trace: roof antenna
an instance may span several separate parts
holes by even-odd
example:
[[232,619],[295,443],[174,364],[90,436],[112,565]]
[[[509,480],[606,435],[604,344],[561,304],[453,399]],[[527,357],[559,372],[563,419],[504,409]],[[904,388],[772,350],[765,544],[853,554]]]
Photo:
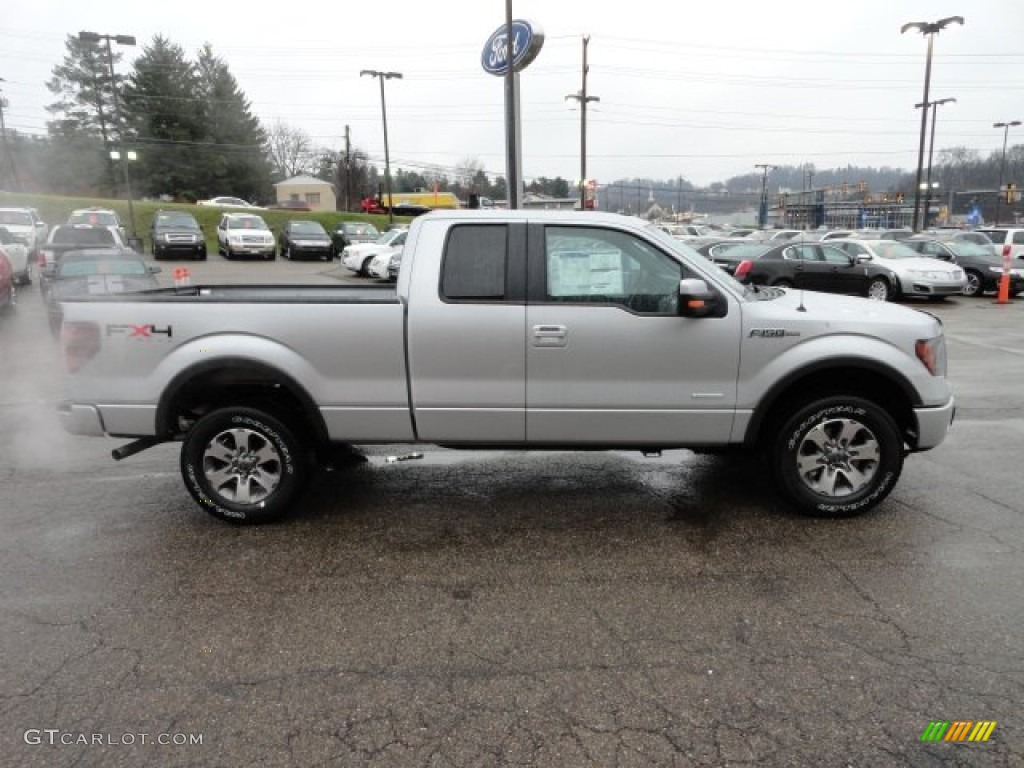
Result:
[[804,290],[805,289],[801,288],[800,295],[800,302],[798,307],[796,311],[801,312],[807,312],[806,308],[804,304]]

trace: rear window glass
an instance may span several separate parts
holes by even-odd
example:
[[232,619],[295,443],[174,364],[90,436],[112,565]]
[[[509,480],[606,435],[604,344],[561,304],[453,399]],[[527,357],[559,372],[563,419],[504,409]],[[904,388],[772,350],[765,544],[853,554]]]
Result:
[[508,229],[506,225],[469,225],[454,227],[449,235],[442,268],[441,294],[446,298],[460,300],[500,300],[505,298]]
[[101,227],[61,227],[56,230],[52,242],[59,245],[110,245],[116,243],[112,232],[108,229]]

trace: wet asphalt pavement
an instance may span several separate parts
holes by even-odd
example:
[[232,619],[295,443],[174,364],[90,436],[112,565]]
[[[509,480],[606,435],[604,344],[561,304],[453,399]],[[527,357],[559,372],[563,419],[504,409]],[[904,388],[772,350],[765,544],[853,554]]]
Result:
[[[410,447],[368,448],[368,462],[322,478],[287,522],[241,529],[210,519],[192,503],[179,478],[177,446],[165,445],[115,464],[108,452],[122,442],[64,435],[52,410],[63,392],[58,351],[47,330],[38,290],[31,285],[0,327],[0,764],[14,766],[658,766],[718,765],[848,766],[1024,765],[1024,338],[1024,302],[997,308],[990,298],[927,305],[945,320],[959,416],[947,442],[930,453],[912,456],[891,498],[868,515],[838,522],[799,518],[776,501],[756,462],[675,451],[653,460],[629,453],[474,453],[425,448],[423,460],[387,464],[386,456]],[[269,281],[305,273],[332,282],[338,268],[314,264],[235,265],[213,258],[193,271],[217,280],[247,270],[246,280]],[[933,721],[997,721],[985,743],[921,743],[923,730]]]

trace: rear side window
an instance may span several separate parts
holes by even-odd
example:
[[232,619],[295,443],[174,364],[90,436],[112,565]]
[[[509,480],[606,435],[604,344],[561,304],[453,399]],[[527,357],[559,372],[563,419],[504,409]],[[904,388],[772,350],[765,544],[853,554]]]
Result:
[[477,300],[496,301],[505,299],[506,276],[508,253],[508,229],[506,225],[464,225],[453,227],[447,241],[442,268],[441,293],[444,298],[452,300]]
[[1013,244],[1024,244],[1024,231],[1018,231],[1013,233]]

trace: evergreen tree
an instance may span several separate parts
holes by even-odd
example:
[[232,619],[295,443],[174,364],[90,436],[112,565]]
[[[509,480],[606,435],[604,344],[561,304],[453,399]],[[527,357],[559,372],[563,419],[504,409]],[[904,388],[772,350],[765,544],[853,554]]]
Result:
[[133,176],[139,180],[140,194],[170,194],[176,198],[195,199],[202,171],[196,166],[194,144],[204,139],[206,135],[201,106],[196,68],[187,58],[181,47],[158,35],[134,63],[134,70],[123,88],[122,109],[126,125],[136,139],[139,160],[132,169]]
[[271,195],[271,169],[263,149],[267,137],[258,120],[252,113],[250,105],[224,61],[213,54],[211,46],[207,44],[200,53],[197,66],[198,90],[202,105],[203,121],[208,132],[204,143],[197,152],[197,160],[203,165],[199,193],[203,196],[230,194],[251,200],[268,199]]

